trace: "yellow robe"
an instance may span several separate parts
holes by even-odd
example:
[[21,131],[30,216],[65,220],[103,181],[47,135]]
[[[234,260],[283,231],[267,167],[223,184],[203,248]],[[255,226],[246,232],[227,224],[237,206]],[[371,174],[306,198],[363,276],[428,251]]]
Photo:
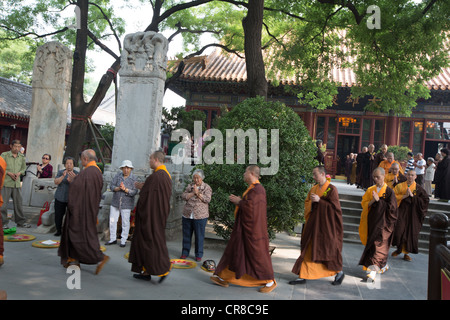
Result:
[[[373,198],[372,192],[377,190],[377,186],[375,185],[370,187],[369,187],[363,196],[362,199],[361,205],[363,210],[361,214],[359,229],[359,231],[360,239],[363,245],[366,245],[367,241],[368,233],[368,224],[369,204],[371,200],[372,202]],[[378,193],[378,196],[381,197],[386,191],[387,185],[385,182],[384,184]]]
[[409,187],[406,182],[398,184],[397,184],[395,188],[393,189],[395,193],[397,201],[399,207],[403,199],[403,196],[406,195],[408,187],[413,193],[416,189],[416,182],[413,182]]
[[[306,249],[305,256],[300,268],[299,278],[306,279],[318,279],[322,278],[337,275],[335,274],[341,270],[328,270],[324,264],[311,261],[311,253],[312,247],[310,243]],[[305,201],[305,222],[306,224],[311,213],[312,202],[310,196],[311,194],[315,194],[320,197],[324,195],[328,188],[330,181],[326,180],[328,181],[320,188],[319,184],[317,184],[311,188],[310,192],[309,192]]]
[[389,161],[385,160],[384,159],[381,163],[380,161],[379,167],[383,168],[385,171],[385,175],[387,175],[391,166],[393,163],[397,163],[399,165],[399,169],[402,174],[404,174],[404,172],[403,168],[400,164],[400,163],[394,160],[391,164]]
[[398,178],[399,174],[395,175],[392,173],[387,173],[384,180],[387,185],[391,188],[393,189],[394,188],[393,183],[394,176],[395,178],[396,176],[398,180]]

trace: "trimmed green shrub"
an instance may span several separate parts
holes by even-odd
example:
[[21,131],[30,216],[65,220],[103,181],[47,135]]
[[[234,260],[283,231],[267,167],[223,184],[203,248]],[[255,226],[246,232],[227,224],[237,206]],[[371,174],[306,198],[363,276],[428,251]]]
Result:
[[[290,108],[279,102],[268,102],[259,97],[245,100],[220,118],[217,129],[221,132],[225,140],[227,129],[241,129],[246,132],[250,129],[255,129],[259,136],[259,129],[267,129],[267,155],[273,157],[271,153],[271,142],[274,137],[271,133],[271,129],[278,129],[279,166],[276,174],[262,176],[260,180],[267,193],[267,212],[269,237],[274,238],[276,232],[285,231],[292,231],[295,226],[303,220],[304,202],[312,182],[312,170],[318,163],[314,158],[316,154],[316,148],[301,118]],[[230,236],[234,222],[234,206],[228,199],[230,194],[241,196],[247,187],[243,179],[243,174],[247,166],[255,162],[249,162],[249,139],[245,139],[246,156],[244,164],[237,164],[237,144],[235,140],[234,149],[235,160],[233,164],[226,164],[226,147],[223,145],[223,164],[216,163],[199,165],[195,168],[204,169],[205,180],[212,188],[213,194],[210,206],[210,218],[213,222],[216,233],[226,239]],[[262,168],[268,168],[271,164],[263,164],[259,156],[256,163]],[[215,141],[213,139],[204,143],[203,151]]]

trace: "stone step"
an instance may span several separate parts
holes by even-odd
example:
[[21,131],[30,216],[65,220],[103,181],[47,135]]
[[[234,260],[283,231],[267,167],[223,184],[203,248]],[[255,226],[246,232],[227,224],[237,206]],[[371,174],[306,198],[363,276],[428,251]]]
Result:
[[[340,202],[343,216],[344,230],[344,242],[359,242],[359,232],[358,234],[360,218],[362,208],[356,208],[355,201],[349,200],[344,200]],[[427,215],[424,220],[419,236],[419,251],[424,253],[428,252],[429,237],[430,231],[430,226],[428,222],[430,215],[439,212],[443,212],[440,210],[430,209]],[[441,208],[444,206],[430,206],[433,208]],[[449,212],[446,212],[446,214],[450,216]]]

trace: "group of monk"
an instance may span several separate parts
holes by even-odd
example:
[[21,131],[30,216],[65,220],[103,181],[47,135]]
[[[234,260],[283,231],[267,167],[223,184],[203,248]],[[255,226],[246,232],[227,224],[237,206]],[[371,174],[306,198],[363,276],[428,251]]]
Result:
[[[373,186],[369,187],[361,199],[362,211],[359,228],[360,241],[365,246],[359,263],[367,273],[364,280],[374,282],[377,275],[383,273],[389,269],[387,260],[391,246],[398,247],[391,255],[395,257],[403,253],[405,261],[411,261],[410,253],[415,254],[419,252],[418,243],[419,233],[428,209],[429,197],[425,189],[415,182],[417,173],[413,170],[408,171],[405,180],[392,183],[392,179],[387,182],[386,177],[390,171],[382,166],[378,166],[372,171]],[[313,176],[317,184],[313,186],[308,194],[305,204],[305,222],[301,238],[301,254],[291,271],[299,276],[289,284],[303,284],[308,279],[318,279],[335,275],[332,285],[340,285],[344,277],[342,269],[342,255],[343,229],[342,214],[337,189],[326,178],[325,170],[321,165],[313,169]]]
[[[135,184],[140,190],[140,196],[136,206],[135,227],[128,260],[131,264],[131,269],[136,279],[150,280],[152,275],[158,276],[161,283],[172,269],[165,238],[165,228],[167,219],[170,212],[170,199],[172,191],[172,182],[171,177],[164,164],[165,153],[156,150],[150,157],[150,167],[154,172],[141,184]],[[103,185],[103,180],[101,171],[96,164],[96,152],[90,149],[82,152],[81,157],[81,162],[84,168],[80,173],[71,183],[66,216],[63,226],[58,254],[64,267],[83,264],[97,264],[95,274],[99,273],[110,258],[102,253],[97,233],[97,218]]]
[[367,147],[363,147],[361,153],[348,155],[345,165],[345,172],[348,184],[355,184],[357,187],[365,190],[374,184],[372,173],[375,168],[380,166],[385,169],[386,173],[391,173],[392,169],[397,171],[394,175],[386,176],[386,179],[393,179],[394,177],[398,177],[398,169],[401,173],[399,177],[403,177],[403,169],[398,161],[396,161],[393,152],[388,152],[388,148],[386,144],[384,144],[380,147],[380,151],[376,153],[374,144],[371,144]]
[[[411,260],[409,253],[418,253],[418,235],[427,210],[429,199],[427,194],[421,186],[415,183],[415,170],[408,171],[405,181],[392,185],[386,182],[386,169],[380,166],[371,172],[374,185],[368,188],[362,199],[362,212],[359,230],[361,242],[365,245],[359,264],[367,271],[367,279],[374,281],[377,273],[383,273],[388,269],[387,260],[391,245],[398,247],[393,256],[403,253],[405,260]],[[267,230],[267,211],[266,192],[260,181],[260,167],[251,164],[245,170],[243,178],[248,187],[242,196],[230,195],[228,200],[235,205],[235,221],[229,241],[211,279],[213,283],[227,288],[231,284],[256,287],[263,293],[269,293],[277,287],[269,251],[269,238]],[[344,278],[342,253],[343,237],[343,218],[337,189],[327,178],[324,166],[318,165],[312,172],[316,184],[310,189],[305,202],[305,222],[302,232],[300,246],[300,254],[291,271],[299,277],[288,283],[293,285],[304,284],[306,280],[334,276],[333,285],[340,285]],[[172,270],[165,237],[165,228],[170,209],[172,182],[171,177],[164,164],[165,153],[156,150],[150,157],[150,167],[154,172],[139,186],[140,196],[136,207],[135,226],[128,260],[135,279],[150,281],[154,275],[162,282]],[[101,170],[97,167],[95,151],[88,149],[81,154],[81,161],[84,168],[71,183],[67,210],[58,251],[63,266],[86,264],[97,264],[96,275],[100,272],[109,259],[100,249],[96,226],[103,182]]]

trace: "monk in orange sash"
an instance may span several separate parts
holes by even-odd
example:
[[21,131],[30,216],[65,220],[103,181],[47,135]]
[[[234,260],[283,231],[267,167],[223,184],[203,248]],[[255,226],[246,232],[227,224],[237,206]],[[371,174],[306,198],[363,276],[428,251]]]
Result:
[[385,171],[385,177],[389,172],[390,167],[391,169],[392,164],[397,163],[399,166],[400,172],[403,174],[404,171],[399,162],[397,162],[394,158],[394,154],[391,152],[387,152],[386,155],[386,160],[381,161],[381,162],[379,165],[379,167],[383,168]]
[[385,176],[385,180],[384,180],[388,186],[392,189],[398,184],[406,181],[406,178],[404,174],[400,172],[400,166],[397,162],[393,162],[388,172]]
[[259,183],[260,168],[255,165],[247,166],[244,176],[244,181],[248,184],[248,188],[243,194],[242,198],[231,194],[229,198],[232,203],[236,205],[235,216],[235,221],[229,241],[223,255],[218,264],[214,275],[210,278],[212,282],[224,287],[228,287],[230,283],[233,284],[248,287],[255,287],[260,286],[259,292],[267,293],[276,288],[277,284],[274,279],[274,274],[271,259],[269,252],[269,240],[267,228],[267,222],[266,195],[264,187]]
[[418,254],[418,236],[428,209],[429,199],[427,192],[419,185],[415,183],[416,175],[415,170],[409,170],[406,175],[407,181],[399,184],[394,189],[398,205],[398,218],[394,232],[392,245],[397,246],[398,249],[391,254],[395,257],[401,253],[404,253],[404,260],[411,261],[411,257],[407,254],[411,253]]
[[301,238],[301,254],[292,268],[292,272],[300,277],[288,283],[293,285],[306,283],[306,279],[317,279],[325,277],[335,276],[332,285],[340,285],[345,276],[342,270],[343,221],[342,218],[342,213],[337,190],[327,179],[324,167],[318,166],[313,169],[313,177],[317,184],[313,186],[309,192],[305,202],[305,223]]
[[369,188],[363,196],[361,204],[363,209],[360,220],[359,233],[361,241],[365,248],[358,264],[362,265],[364,270],[368,271],[367,280],[374,281],[377,273],[383,273],[388,270],[387,258],[392,240],[392,235],[398,214],[396,197],[394,191],[384,182],[385,172],[381,167],[377,167],[373,172],[373,177],[375,185]]
[[103,182],[103,176],[101,171],[96,164],[96,155],[94,150],[89,149],[82,152],[81,157],[81,161],[84,168],[74,179],[71,183],[67,209],[67,213],[63,225],[60,245],[58,250],[58,254],[61,258],[61,264],[67,267],[71,264],[97,264],[97,268],[94,274],[98,274],[109,259],[108,255],[104,255],[100,249],[100,245],[97,230],[97,218],[102,194]]
[[154,172],[146,179],[143,185],[137,182],[137,186],[140,190],[140,195],[136,206],[135,227],[128,260],[131,264],[131,271],[134,272],[133,277],[141,280],[150,281],[152,275],[159,277],[158,283],[161,283],[168,276],[172,266],[169,256],[166,240],[165,232],[167,219],[170,213],[170,202],[172,191],[172,179],[164,164],[165,154],[161,151],[154,151],[150,157],[150,167]]

